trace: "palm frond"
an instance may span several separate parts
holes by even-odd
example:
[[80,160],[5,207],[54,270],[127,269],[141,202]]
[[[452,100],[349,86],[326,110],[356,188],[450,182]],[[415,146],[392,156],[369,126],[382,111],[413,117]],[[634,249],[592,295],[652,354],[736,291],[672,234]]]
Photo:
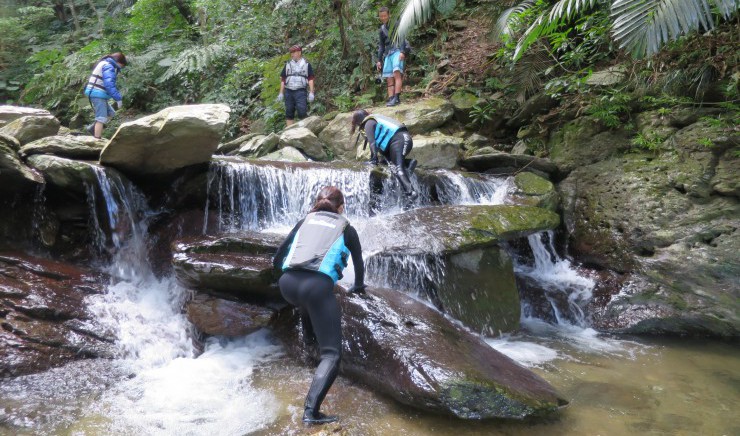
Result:
[[560,0],[551,8],[549,13],[545,12],[541,14],[527,30],[520,39],[518,43],[512,60],[517,61],[528,47],[538,39],[551,33],[557,30],[561,25],[565,24],[575,16],[581,12],[591,8],[597,4],[599,0]]
[[393,31],[393,41],[403,41],[411,30],[415,27],[425,23],[430,19],[435,11],[448,11],[453,9],[457,0],[406,0],[397,23]]
[[537,0],[524,0],[523,2],[516,6],[506,9],[498,18],[494,26],[493,32],[494,40],[498,41],[502,40],[504,36],[512,36],[514,32],[513,28],[518,21],[518,16],[522,13],[531,8],[536,4]]
[[675,40],[681,36],[692,31],[702,29],[709,30],[713,28],[715,24],[710,3],[714,5],[724,18],[728,18],[736,12],[740,6],[737,0],[614,0],[611,10],[613,21],[613,34],[621,47],[629,51],[637,58],[656,53],[665,43]]
[[174,77],[184,74],[189,74],[204,71],[220,59],[228,55],[227,46],[221,43],[215,43],[208,45],[189,48],[180,53],[161,77],[157,79],[157,83],[162,83]]

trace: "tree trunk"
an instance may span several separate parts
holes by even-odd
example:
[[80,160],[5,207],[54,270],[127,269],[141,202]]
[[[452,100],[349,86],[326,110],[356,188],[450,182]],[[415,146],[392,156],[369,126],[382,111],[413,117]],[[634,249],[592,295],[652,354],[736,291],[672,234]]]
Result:
[[93,0],[88,0],[88,3],[89,7],[93,10],[97,17],[99,28],[102,29],[104,24],[103,22],[103,18],[99,10],[96,8]]
[[174,4],[180,13],[190,25],[195,25],[195,20],[193,16],[192,12],[188,4],[183,0],[174,0]]
[[345,15],[345,0],[334,0],[333,5],[334,11],[337,16],[340,36],[342,47],[342,53],[344,57],[348,56],[349,52],[349,43],[346,30],[345,23],[346,18]]
[[56,16],[58,20],[64,23],[67,21],[66,9],[63,0],[56,0],[53,5],[52,7]]
[[69,6],[71,14],[73,18],[73,20],[75,31],[74,33],[79,33],[80,31],[80,26],[77,14],[75,9],[74,0],[70,0],[69,2]]

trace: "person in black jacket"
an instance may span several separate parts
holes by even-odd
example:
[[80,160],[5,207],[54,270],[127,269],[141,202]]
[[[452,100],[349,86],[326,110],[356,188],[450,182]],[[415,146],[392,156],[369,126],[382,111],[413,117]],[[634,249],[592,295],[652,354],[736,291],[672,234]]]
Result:
[[[341,356],[341,327],[339,306],[333,292],[335,283],[340,279],[351,255],[355,272],[354,285],[346,292],[353,293],[363,293],[365,288],[362,252],[358,234],[342,214],[344,210],[344,196],[338,188],[331,186],[321,190],[312,209],[306,217],[298,222],[278,249],[273,261],[273,266],[284,271],[278,282],[282,296],[291,304],[300,308],[304,327],[311,326],[320,349],[321,359],[305,401],[303,422],[311,424],[321,424],[337,421],[337,416],[327,416],[318,410],[338,373]],[[305,323],[305,317],[309,319],[310,323]]]

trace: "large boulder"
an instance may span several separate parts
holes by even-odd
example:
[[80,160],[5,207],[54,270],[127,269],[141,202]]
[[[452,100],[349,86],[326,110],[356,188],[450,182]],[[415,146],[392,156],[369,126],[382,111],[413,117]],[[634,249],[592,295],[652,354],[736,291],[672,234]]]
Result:
[[60,122],[50,114],[41,116],[30,115],[21,117],[9,122],[0,129],[0,134],[11,136],[17,139],[21,145],[31,142],[44,137],[56,135],[60,127]]
[[39,171],[43,176],[46,182],[62,189],[80,193],[84,193],[91,186],[96,186],[97,182],[96,168],[101,168],[94,163],[69,159],[51,155],[37,154],[28,157],[27,162],[29,166]]
[[245,299],[266,297],[280,299],[280,293],[274,282],[272,267],[272,256],[282,240],[281,236],[252,233],[238,237],[199,237],[182,239],[173,244],[173,264],[176,277],[183,286],[207,293],[228,294],[235,298]]
[[19,152],[21,156],[25,157],[37,154],[50,154],[62,157],[77,159],[97,160],[107,141],[102,139],[97,139],[91,136],[51,136],[34,141],[22,147]]
[[314,160],[327,160],[328,156],[323,147],[321,142],[312,131],[304,127],[299,127],[284,130],[279,137],[279,148],[291,147],[302,151],[305,155]]
[[[740,289],[736,280],[740,272],[740,235],[736,230],[740,225],[740,205],[735,197],[713,189],[726,185],[712,182],[720,162],[730,157],[739,137],[726,134],[728,130],[700,121],[677,132],[665,147],[670,149],[658,154],[631,154],[575,169],[559,186],[563,198],[564,218],[573,253],[583,262],[631,275],[619,296],[614,297],[595,318],[595,324],[609,330],[655,333],[732,335],[740,335]],[[713,147],[706,147],[701,138],[714,138]]]
[[[404,123],[412,135],[417,135],[427,133],[447,123],[453,115],[454,111],[452,104],[445,100],[437,98],[432,98],[409,104],[403,104],[393,107],[381,107],[368,109],[373,113],[385,115],[396,119]],[[352,113],[343,113],[338,115],[318,134],[321,141],[337,159],[353,160],[357,157],[356,137],[350,134],[350,125]]]
[[460,150],[463,143],[463,139],[435,132],[436,133],[429,136],[417,136],[413,138],[413,148],[407,157],[410,159],[416,159],[421,167],[450,169],[456,166]]
[[453,106],[455,119],[464,124],[466,124],[471,121],[469,115],[474,106],[480,103],[481,99],[476,95],[471,92],[463,90],[456,90],[450,97],[450,101]]
[[113,357],[114,349],[113,345],[114,337],[94,321],[95,317],[86,311],[85,297],[91,294],[102,293],[101,283],[107,283],[106,278],[87,270],[71,265],[15,253],[0,253],[0,325],[0,356],[0,379],[39,372],[79,359],[95,357]]
[[103,150],[99,163],[117,168],[125,172],[137,174],[168,174],[180,168],[195,164],[208,163],[218,145],[229,117],[230,108],[226,105],[220,104],[204,104],[169,107],[155,114],[122,124]]
[[[370,281],[390,287],[421,293],[439,309],[457,319],[475,331],[492,335],[515,330],[519,327],[520,303],[511,259],[500,243],[559,226],[559,216],[549,211],[533,207],[500,205],[496,206],[442,206],[419,209],[390,217],[372,220],[359,230],[364,250],[375,254],[366,259]],[[365,229],[371,229],[373,236],[363,238]]]
[[25,107],[6,105],[0,105],[0,128],[15,120],[26,116],[35,117],[52,117],[52,114],[47,110]]
[[610,130],[597,119],[590,117],[581,117],[567,123],[551,135],[548,145],[550,152],[549,157],[559,168],[565,174],[576,168],[606,159],[630,148],[631,133],[623,129],[617,130]]
[[[342,291],[336,292],[343,316],[342,328],[343,342],[342,370],[345,375],[390,396],[399,402],[421,410],[468,419],[502,418],[517,419],[550,413],[568,403],[546,381],[490,347],[478,337],[451,322],[440,313],[400,292],[372,287],[366,296],[349,295]],[[286,345],[289,352],[300,359],[311,352],[304,347],[296,310],[284,310],[274,323],[274,332]]]
[[24,185],[42,184],[44,180],[42,176],[21,162],[16,151],[3,142],[0,142],[0,190],[16,191],[16,184]]

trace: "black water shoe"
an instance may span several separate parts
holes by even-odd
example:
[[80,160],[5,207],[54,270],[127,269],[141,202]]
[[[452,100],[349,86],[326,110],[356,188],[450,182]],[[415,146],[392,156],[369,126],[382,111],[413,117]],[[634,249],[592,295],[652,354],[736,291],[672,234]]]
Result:
[[315,412],[311,409],[305,409],[302,421],[307,424],[318,425],[325,424],[337,421],[339,417],[335,416],[326,415],[320,412]]

